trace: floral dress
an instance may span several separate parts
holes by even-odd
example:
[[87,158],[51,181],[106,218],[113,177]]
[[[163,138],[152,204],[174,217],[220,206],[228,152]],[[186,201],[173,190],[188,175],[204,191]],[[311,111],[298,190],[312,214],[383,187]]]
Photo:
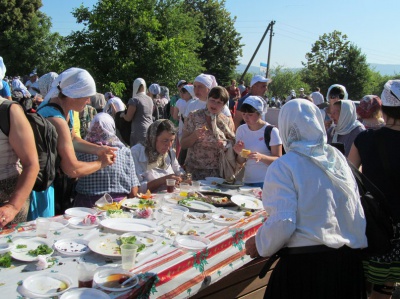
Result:
[[234,130],[234,125],[232,119],[221,113],[217,116],[217,124],[220,134],[217,139],[214,135],[211,127],[207,124],[206,117],[206,109],[201,109],[190,113],[184,125],[184,130],[192,134],[197,129],[206,126],[208,130],[205,133],[205,138],[201,140],[198,140],[188,149],[187,156],[185,163],[186,168],[186,172],[192,173],[192,176],[194,180],[204,179],[205,177],[210,176],[219,177],[219,153],[220,149],[218,145],[218,140],[230,139],[234,142],[234,138],[229,138]]

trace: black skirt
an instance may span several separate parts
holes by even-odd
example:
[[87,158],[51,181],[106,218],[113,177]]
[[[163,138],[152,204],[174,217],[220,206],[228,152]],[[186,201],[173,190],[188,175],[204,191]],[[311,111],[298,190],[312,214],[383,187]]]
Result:
[[367,299],[365,284],[361,259],[358,252],[347,247],[342,248],[325,252],[282,255],[271,275],[265,294],[264,298],[271,299],[339,299]]

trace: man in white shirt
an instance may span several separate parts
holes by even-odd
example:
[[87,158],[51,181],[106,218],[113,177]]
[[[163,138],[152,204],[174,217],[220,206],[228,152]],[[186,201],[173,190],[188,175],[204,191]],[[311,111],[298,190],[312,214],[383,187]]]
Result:
[[35,71],[30,74],[30,78],[25,84],[26,87],[31,95],[34,96],[38,93],[40,93],[40,91],[38,83],[38,76],[36,72]]

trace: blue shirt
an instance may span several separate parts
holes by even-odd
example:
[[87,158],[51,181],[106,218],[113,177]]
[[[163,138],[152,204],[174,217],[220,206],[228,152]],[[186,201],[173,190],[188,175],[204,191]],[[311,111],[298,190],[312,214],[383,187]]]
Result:
[[6,81],[2,80],[3,87],[4,88],[0,89],[0,96],[4,97],[8,97],[11,96],[11,92],[10,87],[8,83]]

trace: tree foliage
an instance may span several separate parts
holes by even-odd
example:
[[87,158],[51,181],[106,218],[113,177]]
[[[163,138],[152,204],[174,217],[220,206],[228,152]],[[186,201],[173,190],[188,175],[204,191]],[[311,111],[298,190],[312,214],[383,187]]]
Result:
[[148,84],[156,82],[162,85],[174,86],[178,80],[183,78],[190,80],[203,70],[200,59],[196,53],[201,44],[198,40],[199,30],[196,19],[186,15],[181,1],[177,0],[101,0],[94,6],[93,10],[82,6],[76,9],[73,13],[78,22],[86,25],[83,30],[75,32],[67,37],[69,47],[65,57],[71,64],[85,68],[94,76],[100,90],[111,83],[120,80],[131,90],[132,81],[138,77],[144,78]]
[[350,99],[358,99],[365,94],[367,84],[370,74],[365,55],[361,53],[361,50],[347,40],[347,36],[338,31],[327,34],[324,34],[314,43],[310,52],[306,54],[307,62],[302,62],[305,68],[302,72],[303,80],[311,86],[319,86],[323,90],[327,90],[330,85],[337,83],[344,85],[348,91]]
[[0,25],[2,32],[0,36],[0,54],[3,58],[9,75],[22,75],[29,74],[32,70],[36,68],[39,74],[50,70],[59,71],[63,69],[63,65],[60,58],[61,53],[64,48],[63,40],[58,33],[50,33],[51,23],[51,19],[38,10],[42,5],[41,0],[29,1],[17,1],[1,0],[0,4],[0,8],[2,12],[2,18]]
[[210,0],[185,0],[185,5],[190,13],[200,18],[200,26],[202,34],[200,38],[202,45],[197,52],[201,60],[204,61],[204,65],[206,72],[215,76],[219,85],[229,85],[234,75],[236,67],[239,63],[238,59],[242,54],[242,46],[240,43],[241,38],[239,33],[235,29],[234,24],[236,17],[232,18],[230,14],[224,7],[226,1]]
[[310,90],[308,84],[302,81],[302,77],[300,72],[297,72],[282,66],[278,66],[271,70],[270,76],[272,80],[271,84],[269,84],[268,91],[269,97],[275,96],[284,99],[289,95],[291,90],[299,90],[300,88],[304,88],[306,92]]

